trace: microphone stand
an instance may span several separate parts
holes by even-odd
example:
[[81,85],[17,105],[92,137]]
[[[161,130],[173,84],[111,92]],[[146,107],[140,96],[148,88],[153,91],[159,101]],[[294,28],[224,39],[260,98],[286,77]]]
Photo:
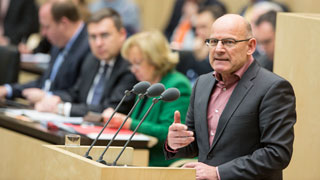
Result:
[[125,94],[118,105],[117,106],[111,116],[105,124],[102,129],[99,133],[95,139],[92,143],[87,151],[84,156],[85,157],[89,159],[93,159],[92,158],[90,155],[89,157],[89,153],[94,145],[101,135],[104,130],[107,126],[117,111],[122,104],[125,98],[131,94],[131,92],[127,90],[126,89]]
[[125,94],[115,109],[111,116],[105,124],[104,126],[95,139],[90,146],[88,150],[85,154],[84,157],[89,158],[87,159],[92,159],[92,157],[88,155],[93,146],[99,138],[102,133],[109,123],[122,104],[125,98],[131,94],[131,93],[138,94],[145,93],[147,89],[148,88],[150,87],[150,83],[146,81],[142,81],[133,86],[133,89],[129,91],[130,90],[126,90],[125,93]]
[[[106,151],[107,151],[111,144],[114,140],[116,136],[117,136],[121,129],[123,127],[127,120],[130,116],[138,103],[139,101],[140,103],[140,100],[144,98],[144,94],[140,94],[138,95],[138,99],[135,103],[134,106],[133,106],[123,122],[120,126],[117,131],[109,142],[102,154],[100,156],[98,160],[96,161],[101,163],[107,165],[106,161],[103,160],[103,157]],[[111,120],[113,116],[111,116],[106,124]],[[111,115],[114,115],[115,111],[114,113]]]
[[153,107],[153,106],[160,100],[155,98],[152,100],[152,104],[147,111],[135,129],[130,137],[127,141],[126,143],[119,154],[116,158],[112,164],[112,166],[116,166],[116,164],[118,160],[122,154],[133,137],[137,131],[138,129],[141,125],[149,113],[150,111]]
[[169,102],[174,101],[180,97],[180,91],[176,88],[169,88],[163,92],[160,96],[160,98],[154,98],[151,105],[139,123],[128,140],[127,141],[123,148],[119,154],[114,161],[112,165],[115,166],[118,160],[133,137],[147,116],[154,105],[161,100],[165,102]]

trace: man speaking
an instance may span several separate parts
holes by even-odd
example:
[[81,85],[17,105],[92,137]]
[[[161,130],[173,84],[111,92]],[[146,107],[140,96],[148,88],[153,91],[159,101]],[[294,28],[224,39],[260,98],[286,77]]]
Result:
[[199,77],[194,86],[185,125],[180,123],[179,111],[175,113],[174,123],[170,126],[165,147],[166,158],[197,157],[199,162],[185,164],[184,168],[196,168],[196,179],[282,179],[282,170],[288,166],[292,155],[294,135],[293,127],[296,121],[295,96],[292,87],[289,82],[263,68],[253,59],[252,55],[256,47],[256,41],[252,36],[251,25],[240,15],[228,14],[217,19],[212,26],[210,38],[205,41],[210,48],[209,57],[211,66],[215,71]]

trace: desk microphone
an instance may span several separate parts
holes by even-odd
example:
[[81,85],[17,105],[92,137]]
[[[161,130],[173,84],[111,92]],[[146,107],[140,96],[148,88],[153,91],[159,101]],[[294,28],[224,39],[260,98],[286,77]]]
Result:
[[161,94],[160,98],[155,98],[152,100],[152,104],[147,111],[141,120],[124,146],[121,151],[112,164],[115,167],[118,160],[126,148],[127,146],[131,141],[131,140],[147,116],[154,105],[160,100],[167,102],[169,102],[174,101],[180,97],[180,91],[176,88],[169,88]]
[[146,91],[143,95],[142,93],[138,95],[138,99],[135,103],[126,117],[116,132],[112,138],[109,142],[105,149],[97,161],[103,164],[107,165],[106,161],[103,160],[103,157],[106,151],[107,151],[111,144],[114,140],[120,131],[122,127],[123,127],[127,120],[130,116],[135,108],[139,101],[144,98],[144,96],[152,97],[156,97],[161,95],[161,94],[165,89],[164,85],[160,83],[156,83],[156,84],[151,85]]
[[87,159],[92,159],[92,157],[88,155],[90,151],[95,144],[98,139],[104,130],[107,126],[114,115],[118,110],[119,108],[122,104],[125,98],[131,94],[131,93],[138,94],[144,94],[150,86],[150,83],[146,81],[143,81],[138,83],[133,86],[132,90],[127,90],[126,89],[125,94],[117,106],[109,119],[105,124],[104,126],[99,133],[90,146],[88,150],[85,154],[84,157],[89,158]]

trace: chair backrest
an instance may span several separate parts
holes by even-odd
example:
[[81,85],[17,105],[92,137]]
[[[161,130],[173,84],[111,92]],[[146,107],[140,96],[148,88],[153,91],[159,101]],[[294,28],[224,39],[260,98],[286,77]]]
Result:
[[0,46],[0,85],[7,83],[14,83],[18,81],[18,77],[20,68],[20,55],[18,50],[16,47],[8,46]]

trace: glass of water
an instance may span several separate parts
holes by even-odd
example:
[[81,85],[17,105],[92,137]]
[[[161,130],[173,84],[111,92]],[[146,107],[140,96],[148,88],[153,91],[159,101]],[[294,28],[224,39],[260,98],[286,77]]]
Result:
[[69,134],[65,135],[65,146],[80,146],[80,135],[76,134]]

